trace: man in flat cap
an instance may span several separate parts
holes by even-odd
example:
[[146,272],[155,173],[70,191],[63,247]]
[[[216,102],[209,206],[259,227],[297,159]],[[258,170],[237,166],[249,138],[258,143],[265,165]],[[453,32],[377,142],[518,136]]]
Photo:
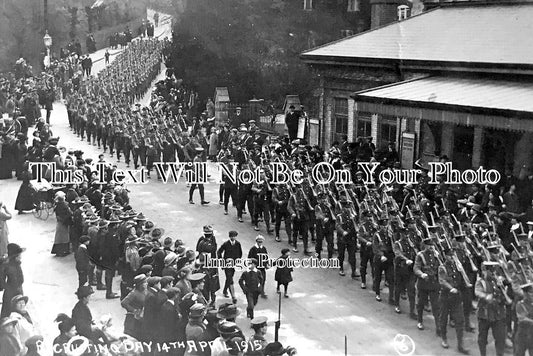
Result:
[[258,261],[253,258],[249,260],[248,270],[244,271],[241,276],[239,280],[239,284],[243,292],[246,296],[247,302],[247,314],[248,318],[253,319],[254,317],[254,308],[257,303],[263,282],[263,275],[258,271],[257,267]]
[[268,319],[263,316],[259,316],[252,319],[251,324],[254,334],[250,338],[247,343],[247,349],[246,356],[262,356],[265,348],[268,343],[265,338],[267,331],[267,323]]

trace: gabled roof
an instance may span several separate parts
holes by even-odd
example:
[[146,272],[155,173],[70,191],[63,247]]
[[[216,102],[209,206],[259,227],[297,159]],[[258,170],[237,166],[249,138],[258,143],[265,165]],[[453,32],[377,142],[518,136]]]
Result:
[[515,5],[490,5],[463,7],[458,6],[438,8],[410,18],[401,22],[397,22],[312,49],[301,54],[303,60],[326,61],[324,60],[355,61],[359,59],[386,59],[412,61],[425,61],[467,63],[479,63],[503,65],[533,65],[533,4],[517,4]]

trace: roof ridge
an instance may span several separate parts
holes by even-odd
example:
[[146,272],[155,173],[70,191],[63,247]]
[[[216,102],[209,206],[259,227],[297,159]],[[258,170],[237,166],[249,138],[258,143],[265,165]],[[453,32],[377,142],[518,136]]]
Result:
[[444,8],[438,7],[431,9],[409,17],[406,19],[399,21],[399,20],[370,29],[366,31],[360,32],[353,35],[341,38],[307,50],[301,53],[300,55],[305,55],[309,52],[315,51],[315,50],[339,43],[340,42],[359,36],[373,32],[390,26],[396,25],[401,22],[405,22],[423,15],[434,12],[438,10],[442,10]]

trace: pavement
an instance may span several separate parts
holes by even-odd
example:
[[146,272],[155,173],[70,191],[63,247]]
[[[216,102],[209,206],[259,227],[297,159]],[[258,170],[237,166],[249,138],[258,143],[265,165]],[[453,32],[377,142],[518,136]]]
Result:
[[[372,289],[360,290],[360,282],[339,276],[337,269],[295,269],[289,289],[290,298],[282,298],[280,310],[275,290],[274,269],[267,272],[266,292],[269,298],[259,300],[255,312],[255,316],[266,316],[269,321],[267,340],[274,340],[274,324],[281,310],[280,343],[296,347],[300,355],[326,356],[351,355],[457,355],[455,333],[449,329],[450,350],[443,350],[435,333],[433,318],[425,315],[425,331],[416,330],[416,323],[405,314],[399,315],[386,302],[376,303]],[[165,228],[165,236],[182,239],[187,246],[194,247],[206,224],[213,225],[219,247],[226,239],[230,230],[237,230],[245,255],[253,245],[257,234],[263,234],[266,238],[265,245],[271,257],[279,257],[281,248],[287,247],[285,232],[281,232],[283,243],[275,242],[273,235],[267,235],[264,224],[260,224],[261,232],[254,232],[249,215],[244,215],[245,223],[239,223],[234,208],[227,217],[223,213],[223,206],[218,204],[218,185],[213,182],[205,186],[206,199],[212,203],[205,206],[199,204],[198,192],[195,192],[196,205],[188,204],[188,189],[183,181],[177,184],[165,184],[154,178],[145,185],[129,185],[131,206],[138,212],[142,211],[156,226]],[[55,215],[44,221],[36,218],[30,213],[19,215],[12,211],[13,219],[8,221],[10,240],[28,249],[22,256],[25,277],[24,290],[29,297],[29,312],[49,347],[58,332],[54,320],[58,313],[70,314],[76,300],[77,274],[74,267],[73,255],[61,258],[49,254],[54,241]],[[59,145],[84,151],[84,157],[96,159],[102,151],[77,137],[70,131],[65,106],[59,102],[55,103],[51,119],[53,135],[60,137]],[[105,300],[105,291],[96,291],[89,305],[96,321],[104,314],[112,315],[115,332],[122,332],[125,313],[118,300]],[[13,210],[20,182],[13,180],[0,180],[0,198]],[[237,305],[241,312],[236,322],[248,337],[252,334],[246,314],[246,299],[237,285]],[[467,333],[465,343],[477,356],[477,334]],[[119,168],[126,169],[124,162],[119,163],[106,152],[105,161],[116,163]],[[224,298],[219,290],[216,303],[230,302],[230,298]],[[401,342],[405,334],[413,340],[413,346]],[[118,292],[120,278],[116,276],[114,291]],[[407,301],[402,301],[402,310],[408,310]],[[157,30],[161,33],[169,33],[169,27]],[[388,298],[386,287],[382,296],[385,302]],[[488,352],[494,355],[494,348],[491,343]],[[300,251],[292,257],[304,257]],[[222,286],[225,274],[220,273]],[[211,166],[211,177],[216,174]],[[148,92],[143,101],[150,97]],[[241,275],[237,272],[235,280]]]

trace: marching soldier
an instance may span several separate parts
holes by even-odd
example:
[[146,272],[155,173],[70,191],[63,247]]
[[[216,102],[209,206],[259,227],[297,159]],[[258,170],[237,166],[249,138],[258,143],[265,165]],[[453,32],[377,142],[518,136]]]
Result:
[[344,267],[345,250],[348,250],[348,261],[351,267],[351,275],[352,279],[356,279],[356,252],[357,244],[356,227],[354,221],[354,217],[352,214],[352,210],[349,205],[349,202],[344,194],[340,194],[339,201],[342,208],[336,219],[337,242],[338,256],[340,267],[339,275],[345,276]]
[[380,288],[381,280],[383,272],[385,272],[385,277],[389,290],[389,304],[394,305],[394,276],[393,272],[394,254],[392,244],[392,237],[387,227],[388,217],[383,213],[378,220],[381,224],[378,230],[374,233],[372,247],[373,245],[374,263],[374,275],[373,288],[376,295],[376,300],[381,303]]
[[451,317],[455,322],[455,328],[457,336],[458,351],[463,354],[469,354],[468,350],[464,348],[464,315],[462,294],[469,293],[464,280],[460,273],[456,264],[453,258],[454,250],[450,248],[444,250],[445,256],[445,260],[444,264],[439,266],[438,273],[439,282],[441,287],[440,306],[439,329],[441,333],[442,342],[441,344],[443,348],[450,348],[447,339],[447,328],[448,318]]
[[482,278],[478,279],[475,286],[475,295],[479,298],[478,309],[478,326],[479,330],[478,339],[478,344],[481,356],[487,356],[486,348],[489,329],[491,329],[495,340],[496,356],[503,356],[505,351],[506,331],[506,305],[512,302],[506,294],[505,290],[501,281],[501,277],[496,276],[495,269],[499,266],[497,262],[489,261],[484,261],[482,267],[483,274]]
[[360,264],[361,286],[362,289],[366,289],[366,285],[367,267],[370,262],[371,279],[375,278],[374,277],[374,269],[373,265],[374,261],[373,249],[372,245],[373,235],[375,230],[371,212],[365,209],[361,209],[360,212],[362,220],[360,224],[361,228],[358,235],[358,239],[360,244],[360,256],[361,260]]
[[[454,241],[452,241],[452,246],[461,265],[469,279],[469,283],[473,285],[475,282],[477,274],[477,268],[471,257],[465,241],[465,234],[454,234]],[[465,327],[465,331],[470,332],[474,330],[470,322],[470,315],[472,308],[472,292],[471,287],[468,291],[461,293],[464,313]]]
[[417,250],[408,233],[406,228],[402,228],[400,232],[400,237],[393,245],[393,251],[395,256],[394,261],[394,280],[395,284],[394,289],[394,300],[396,307],[395,309],[396,313],[401,313],[400,304],[400,296],[403,291],[406,290],[409,299],[410,317],[416,320],[415,305],[415,291],[416,277],[413,271],[414,263],[416,256]]
[[318,202],[315,208],[317,235],[317,239],[315,249],[318,258],[321,259],[322,243],[325,239],[327,245],[328,259],[332,258],[334,250],[334,237],[333,235],[335,227],[335,217],[334,212],[329,203],[327,194],[323,192],[318,194]]
[[293,222],[292,231],[293,252],[297,253],[298,235],[302,236],[304,247],[304,252],[306,255],[310,254],[308,247],[308,242],[309,216],[313,209],[306,197],[301,187],[297,185],[295,190],[295,194],[291,195],[289,199],[287,209],[291,216]]
[[518,302],[516,306],[516,309],[518,325],[514,341],[514,356],[525,356],[526,351],[528,351],[529,355],[533,355],[533,281],[522,285],[521,286],[524,295],[524,299]]
[[285,229],[288,237],[289,245],[291,242],[291,222],[290,215],[287,209],[288,202],[290,195],[290,193],[286,185],[279,184],[274,187],[272,195],[272,201],[275,207],[275,229],[276,241],[279,242],[281,241],[280,234],[279,234],[282,218],[285,222]]
[[436,326],[436,334],[440,336],[439,324],[438,322],[439,308],[438,301],[439,291],[438,268],[440,264],[437,253],[435,249],[433,239],[427,237],[423,242],[424,249],[417,254],[413,270],[418,279],[417,287],[418,293],[417,316],[417,328],[424,331],[423,316],[424,308],[429,298],[430,303]]
[[267,229],[267,233],[271,233],[272,231],[270,227],[270,202],[272,198],[272,190],[267,180],[266,174],[263,171],[260,175],[260,183],[253,182],[252,186],[254,213],[252,217],[252,222],[255,231],[259,231],[258,223],[261,215],[263,216]]

